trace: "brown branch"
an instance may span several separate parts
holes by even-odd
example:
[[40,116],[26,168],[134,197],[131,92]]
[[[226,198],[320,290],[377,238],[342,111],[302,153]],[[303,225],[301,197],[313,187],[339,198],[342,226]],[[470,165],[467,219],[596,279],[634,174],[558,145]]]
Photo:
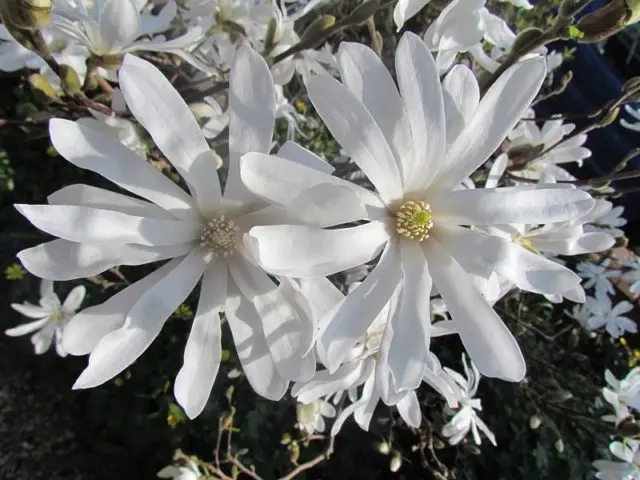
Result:
[[304,471],[308,470],[314,467],[324,461],[330,458],[333,453],[335,438],[334,436],[331,436],[329,443],[325,451],[310,461],[299,465],[298,467],[293,470],[288,474],[279,480],[291,480]]

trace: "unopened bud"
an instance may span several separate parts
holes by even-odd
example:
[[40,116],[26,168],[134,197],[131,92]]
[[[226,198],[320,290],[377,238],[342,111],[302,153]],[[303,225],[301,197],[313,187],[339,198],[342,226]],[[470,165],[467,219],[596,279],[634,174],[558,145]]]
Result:
[[265,33],[264,49],[267,53],[271,51],[277,42],[280,33],[278,30],[278,22],[275,17],[271,17],[268,22],[266,34]]
[[530,417],[529,422],[529,427],[534,430],[540,427],[540,426],[542,422],[541,418],[537,415],[534,415]]
[[79,93],[82,89],[82,84],[76,71],[70,66],[65,64],[61,64],[59,72],[62,83],[63,90],[68,93],[73,94]]
[[549,400],[549,401],[553,403],[561,403],[573,398],[573,396],[571,392],[565,390],[561,390],[559,391],[554,392],[548,396]]
[[380,0],[368,0],[355,8],[347,18],[345,22],[349,24],[360,24],[364,22],[380,8]]
[[327,37],[330,29],[336,22],[335,16],[331,15],[322,15],[309,25],[302,34],[300,39],[300,43],[306,45],[312,45],[314,46],[322,44]]
[[51,14],[52,0],[0,0],[0,17],[7,28],[11,31],[12,27],[30,31],[36,30],[47,26],[50,22]]
[[378,452],[384,455],[388,455],[390,453],[391,449],[389,444],[385,441],[378,443]]
[[58,96],[49,81],[43,76],[39,74],[31,74],[28,78],[29,85],[34,96],[38,101],[44,104],[48,104],[58,99]]
[[582,17],[576,24],[577,27],[584,35],[580,42],[586,43],[590,43],[603,40],[617,33],[623,29],[629,24],[638,21],[640,13],[640,6],[638,0],[613,0],[597,10]]
[[402,459],[400,455],[396,453],[391,459],[389,468],[391,472],[396,472],[401,468],[402,464]]
[[512,46],[512,51],[515,52],[524,51],[528,46],[532,44],[537,40],[543,35],[543,30],[533,27],[524,30],[518,34]]
[[564,443],[562,439],[558,439],[554,444],[554,446],[557,452],[559,453],[563,453],[565,448]]
[[605,127],[615,122],[619,114],[620,108],[618,107],[609,111],[598,124],[601,127]]

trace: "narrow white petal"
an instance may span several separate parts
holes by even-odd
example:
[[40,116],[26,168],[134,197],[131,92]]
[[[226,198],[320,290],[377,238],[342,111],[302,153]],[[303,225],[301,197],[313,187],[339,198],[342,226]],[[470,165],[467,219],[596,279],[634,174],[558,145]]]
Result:
[[279,373],[269,351],[260,318],[254,306],[240,291],[233,281],[230,281],[228,297],[225,304],[225,311],[233,336],[238,356],[247,379],[256,393],[270,400],[280,400],[285,393],[289,383]]
[[81,305],[84,298],[86,294],[86,289],[82,284],[73,288],[66,298],[62,306],[65,311],[70,313],[76,311]]
[[186,255],[194,246],[190,243],[184,243],[175,245],[159,247],[149,247],[131,244],[108,244],[102,243],[96,244],[76,243],[61,239],[57,239],[19,252],[17,256],[28,271],[37,276],[54,280],[64,281],[93,276],[118,265],[139,265]]
[[198,416],[204,409],[208,400],[218,372],[221,359],[221,329],[219,313],[224,306],[227,294],[227,269],[223,261],[219,260],[212,263],[204,273],[197,310],[184,352],[183,364],[176,378],[174,386],[174,392],[177,402],[181,405],[188,417],[192,419]]
[[92,351],[103,337],[123,326],[128,313],[144,293],[170,272],[180,263],[181,259],[175,259],[117,293],[101,304],[87,308],[75,315],[65,327],[62,340],[64,350],[73,355],[87,355]]
[[292,225],[261,226],[252,228],[249,233],[250,250],[264,269],[274,274],[301,278],[325,276],[345,270],[368,262],[377,256],[389,237],[385,223],[379,222],[372,222],[360,226],[333,230],[326,230],[313,227]]
[[447,153],[443,163],[446,167],[439,172],[434,184],[434,188],[440,190],[452,189],[478,168],[500,145],[525,112],[537,94],[546,75],[546,65],[543,58],[536,58],[518,63],[507,70],[483,97],[473,116]]
[[130,110],[143,127],[149,132],[155,143],[186,181],[203,215],[208,216],[218,213],[221,203],[221,190],[214,159],[195,117],[180,95],[162,73],[150,63],[133,55],[127,55],[119,72],[119,81],[121,89]]
[[332,374],[327,370],[323,370],[316,372],[312,379],[307,382],[298,382],[292,387],[291,395],[301,402],[307,404],[327,395],[353,387],[357,387],[357,381],[364,376],[363,374],[371,371],[372,363],[364,362],[354,362],[343,365]]
[[276,100],[276,93],[272,76],[266,63],[262,56],[246,45],[236,51],[231,67],[229,81],[229,143],[230,159],[229,172],[225,194],[225,201],[244,202],[252,198],[241,181],[239,173],[239,158],[247,152],[257,152],[266,153],[270,150],[275,122]]
[[332,77],[317,75],[307,79],[306,84],[309,97],[312,103],[334,137],[347,152],[352,159],[363,171],[374,185],[384,200],[388,202],[402,198],[402,186],[400,174],[395,158],[379,126],[363,104],[343,85]]
[[401,160],[404,191],[409,192],[428,187],[439,169],[445,155],[447,135],[445,127],[445,116],[443,94],[437,69],[432,56],[425,43],[415,34],[408,32],[402,36],[396,52],[396,69],[400,90],[409,119],[413,147],[412,154],[403,156]]
[[472,118],[479,104],[480,98],[480,92],[478,83],[472,71],[467,67],[463,65],[455,65],[445,77],[442,84],[446,125],[447,144],[452,145],[463,130],[465,126]]
[[22,304],[12,303],[11,308],[26,317],[35,319],[39,319],[50,315],[51,311],[40,306],[33,305],[26,303]]
[[16,209],[36,227],[50,234],[72,242],[87,243],[133,243],[152,246],[174,245],[191,241],[197,237],[201,229],[200,223],[194,221],[166,220],[133,216],[115,211],[68,205],[15,205]]
[[114,139],[90,128],[65,119],[52,119],[49,124],[49,132],[53,146],[64,158],[78,167],[95,172],[123,188],[152,202],[182,218],[193,218],[194,214],[192,211],[194,203],[188,195],[159,171]]
[[329,174],[333,173],[334,169],[333,166],[323,159],[312,152],[292,141],[286,141],[278,151],[277,156],[291,161],[298,164]]
[[144,293],[130,310],[123,326],[102,338],[89,357],[89,364],[79,377],[73,387],[74,389],[89,388],[102,384],[120,373],[134,362],[150,345],[160,332],[165,322],[191,292],[200,279],[206,266],[202,251],[195,250],[185,258],[172,270]]
[[416,392],[412,391],[406,393],[402,400],[396,405],[398,411],[405,422],[412,428],[417,428],[421,425],[422,415]]
[[26,335],[34,332],[44,327],[51,319],[47,316],[47,317],[31,322],[24,324],[8,329],[4,332],[7,336],[14,337]]
[[119,53],[121,49],[134,41],[138,36],[140,24],[140,18],[138,8],[132,0],[104,0],[100,6],[100,13],[99,17],[100,23],[100,48],[104,50],[104,53]]
[[483,375],[511,381],[519,381],[524,377],[526,369],[524,359],[517,342],[499,317],[473,285],[466,273],[458,263],[433,237],[423,245],[429,266],[429,270],[435,285],[442,296],[457,327],[462,341],[471,358]]
[[394,22],[398,30],[400,30],[406,21],[416,15],[430,0],[398,0],[398,1],[394,9],[393,16]]

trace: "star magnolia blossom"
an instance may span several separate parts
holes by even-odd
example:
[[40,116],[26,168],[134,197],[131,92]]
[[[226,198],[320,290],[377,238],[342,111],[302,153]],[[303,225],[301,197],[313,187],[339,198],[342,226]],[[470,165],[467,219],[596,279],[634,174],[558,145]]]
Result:
[[594,211],[596,211],[600,214],[594,218],[589,225],[585,225],[585,232],[598,231],[607,233],[616,238],[623,237],[624,235],[624,231],[617,227],[622,227],[627,224],[627,220],[622,215],[625,207],[619,206],[613,207],[612,203],[602,199],[597,199]]
[[[69,279],[94,275],[116,265],[137,265],[169,259],[168,263],[103,303],[77,314],[65,331],[64,345],[71,354],[90,354],[89,364],[73,388],[88,388],[101,384],[124,370],[148,348],[172,313],[183,302],[202,278],[200,299],[184,356],[184,363],[173,388],[177,399],[191,418],[199,414],[205,406],[220,364],[221,342],[219,312],[225,311],[245,374],[255,391],[268,399],[280,399],[290,380],[309,378],[314,374],[313,327],[299,308],[294,308],[269,276],[255,265],[242,244],[242,236],[254,225],[297,220],[295,212],[265,206],[242,186],[238,172],[238,157],[246,151],[268,151],[271,145],[275,114],[275,88],[265,61],[249,47],[239,49],[230,74],[230,114],[229,129],[230,169],[223,197],[209,146],[189,108],[162,73],[146,61],[127,55],[120,71],[120,86],[130,111],[185,180],[191,196],[120,143],[92,129],[67,120],[53,119],[50,126],[51,141],[58,152],[78,167],[94,171],[143,200],[84,185],[73,185],[50,196],[48,205],[17,205],[18,210],[40,229],[61,238],[21,252],[19,256],[26,268],[46,278]],[[327,163],[293,144],[287,144],[279,153],[304,163],[326,172],[331,171]],[[300,196],[297,205],[320,205],[327,200],[317,197],[312,189]],[[335,212],[332,218],[358,218],[364,214],[353,210]],[[315,224],[331,226],[333,219],[319,215]],[[288,190],[292,198],[302,191]]]
[[438,52],[436,62],[440,73],[448,70],[453,64],[458,53],[468,52],[483,63],[487,56],[484,52],[482,42],[484,40],[504,50],[510,49],[516,37],[515,33],[510,29],[504,20],[489,12],[485,6],[486,0],[453,0],[440,14],[438,18],[432,23],[425,34],[424,39],[430,49]]
[[613,422],[617,425],[630,416],[631,416],[630,408],[640,412],[640,367],[636,367],[630,371],[622,380],[618,380],[609,370],[605,370],[605,379],[608,385],[602,389],[602,394],[606,401],[613,406],[615,414],[603,416],[603,420]]
[[10,304],[13,309],[25,316],[37,320],[4,331],[6,335],[13,337],[25,335],[36,332],[31,338],[36,354],[43,354],[48,350],[55,339],[56,353],[62,357],[68,355],[62,345],[62,335],[65,327],[83,301],[86,291],[84,286],[73,287],[63,304],[55,293],[53,287],[53,282],[49,280],[41,280],[39,307],[28,303],[20,304]]
[[463,363],[466,379],[456,372],[445,367],[445,371],[453,380],[458,388],[456,392],[460,407],[451,420],[443,427],[442,432],[444,436],[449,437],[449,442],[452,446],[458,444],[471,430],[475,444],[481,445],[481,439],[480,432],[484,433],[493,445],[496,446],[495,436],[481,418],[475,413],[482,410],[481,400],[474,398],[477,392],[480,379],[480,374],[472,361],[470,369],[463,354]]
[[157,473],[157,477],[162,479],[185,480],[198,480],[204,478],[202,473],[196,464],[191,460],[187,458],[185,461],[186,466],[177,465],[170,465],[165,467]]
[[586,300],[586,305],[590,312],[590,316],[588,320],[588,325],[590,329],[594,330],[604,326],[607,332],[614,338],[618,338],[626,332],[636,333],[638,330],[637,324],[629,318],[623,315],[633,310],[633,305],[627,301],[622,301],[613,306],[610,298],[606,292],[597,290],[595,298],[589,296]]
[[598,471],[595,476],[600,480],[640,480],[640,442],[626,437],[623,442],[614,441],[610,444],[609,449],[613,455],[623,462],[616,462],[605,460],[597,460],[592,464]]
[[619,278],[622,274],[620,270],[612,268],[610,268],[610,260],[608,259],[599,264],[595,264],[590,262],[579,262],[576,267],[576,272],[585,280],[583,284],[584,289],[595,288],[596,293],[607,293],[611,295],[615,295],[615,288],[611,280]]
[[479,102],[478,86],[471,72],[463,66],[442,88],[433,57],[419,37],[407,32],[400,41],[395,57],[400,95],[388,71],[374,51],[360,44],[342,43],[338,55],[342,84],[330,77],[314,76],[306,81],[309,97],[332,134],[377,189],[377,194],[340,179],[302,167],[290,168],[276,157],[249,153],[241,159],[241,176],[249,189],[272,202],[287,204],[281,193],[292,185],[325,187],[348,186],[367,208],[369,224],[328,230],[292,225],[256,227],[249,232],[249,246],[262,266],[272,273],[296,277],[314,277],[332,274],[371,261],[383,252],[372,273],[320,322],[318,357],[334,373],[382,309],[391,302],[382,348],[388,352],[384,367],[393,378],[392,393],[415,389],[422,381],[430,338],[429,292],[434,284],[446,304],[467,350],[483,375],[517,381],[525,375],[525,365],[517,342],[479,291],[495,271],[508,276],[528,277],[532,284],[562,292],[579,285],[579,279],[570,272],[548,272],[540,257],[503,239],[464,227],[471,225],[560,222],[589,213],[595,201],[585,192],[557,185],[490,189],[457,190],[457,186],[495,151],[534,98],[546,73],[543,59],[525,61],[508,70]]
[[189,53],[187,49],[194,46],[204,38],[208,26],[204,25],[194,26],[183,36],[167,41],[163,36],[150,40],[140,38],[168,30],[171,22],[176,15],[177,9],[175,1],[171,0],[164,6],[159,15],[155,16],[150,13],[146,0],[108,0],[91,2],[63,0],[55,3],[52,17],[51,30],[77,44],[85,47],[95,56],[100,58],[106,68],[117,68],[124,54],[139,51],[151,51],[171,53],[180,57],[195,67],[204,71],[212,71],[211,67],[205,64]]
[[335,407],[325,400],[319,399],[307,404],[298,403],[296,407],[297,423],[299,429],[310,435],[316,432],[324,432],[325,428],[325,422],[324,418],[334,418],[336,415]]
[[[429,0],[398,0],[393,13],[393,18],[398,30],[400,30],[406,21],[414,16],[431,1]],[[531,9],[534,7],[526,0],[499,0],[503,2],[509,2],[516,6],[527,9]]]

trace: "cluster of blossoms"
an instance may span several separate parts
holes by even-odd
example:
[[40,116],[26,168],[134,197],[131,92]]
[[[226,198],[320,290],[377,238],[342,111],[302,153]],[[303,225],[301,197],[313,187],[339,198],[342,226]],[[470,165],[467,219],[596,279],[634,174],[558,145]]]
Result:
[[[586,134],[574,135],[575,126],[554,118],[539,124],[531,107],[557,58],[542,47],[507,68],[483,89],[471,68],[455,61],[466,52],[489,72],[497,72],[516,41],[515,33],[479,0],[453,0],[422,37],[404,32],[395,52],[395,79],[373,48],[349,42],[313,49],[308,35],[296,33],[294,23],[327,1],[196,0],[153,2],[143,0],[56,0],[49,25],[42,35],[58,63],[71,66],[82,80],[96,78],[113,83],[111,116],[91,109],[92,118],[50,120],[49,133],[53,148],[72,165],[98,174],[127,194],[83,184],[68,185],[49,196],[45,205],[16,205],[17,210],[39,229],[57,238],[17,253],[26,270],[43,279],[40,307],[24,304],[12,308],[36,321],[7,331],[8,336],[32,333],[37,354],[45,351],[55,336],[58,354],[89,355],[88,364],[73,388],[92,388],[115,378],[146,352],[174,311],[197,289],[200,297],[174,385],[174,397],[191,419],[198,416],[206,406],[222,361],[222,321],[228,323],[245,378],[259,396],[278,401],[289,391],[298,403],[298,427],[308,434],[325,431],[325,421],[332,419],[331,436],[351,417],[367,431],[378,403],[395,407],[406,424],[417,428],[423,420],[417,391],[425,384],[444,399],[451,417],[440,432],[454,445],[470,435],[480,445],[482,432],[494,445],[497,439],[478,415],[483,406],[476,396],[481,375],[518,383],[526,375],[526,364],[517,341],[492,306],[514,288],[543,295],[553,302],[586,302],[572,313],[592,329],[604,326],[613,337],[638,328],[625,314],[632,308],[628,301],[612,305],[608,266],[580,263],[577,275],[558,258],[609,250],[622,234],[621,209],[572,184],[575,177],[561,166],[587,160]],[[276,118],[287,120],[290,139],[305,118],[292,106],[284,88],[298,75],[311,103],[349,162],[362,173],[353,182],[334,175],[334,166],[292,140],[280,144],[273,138]],[[94,276],[115,267],[147,265],[165,262],[101,304],[80,310],[84,287],[75,287],[62,305],[53,292],[53,281],[69,281]],[[228,81],[228,95],[189,103],[168,78],[150,62],[132,53],[169,53],[185,61],[194,83]],[[6,30],[0,30],[0,70],[39,69],[44,79],[57,77],[51,66]],[[470,360],[462,355],[463,375],[443,365],[431,347],[444,335],[459,337]],[[618,422],[635,396],[635,387],[609,379]],[[399,0],[393,17],[398,29],[429,1]],[[177,173],[175,182],[146,160],[149,148],[156,148]],[[164,468],[161,478],[198,478],[198,466]],[[326,277],[343,272],[356,274],[346,294]],[[621,276],[640,294],[639,263]],[[211,139],[225,143],[226,161],[212,148]],[[534,8],[527,0],[510,0],[516,7]],[[631,443],[614,448],[627,456]],[[147,146],[138,125],[153,139]]]

